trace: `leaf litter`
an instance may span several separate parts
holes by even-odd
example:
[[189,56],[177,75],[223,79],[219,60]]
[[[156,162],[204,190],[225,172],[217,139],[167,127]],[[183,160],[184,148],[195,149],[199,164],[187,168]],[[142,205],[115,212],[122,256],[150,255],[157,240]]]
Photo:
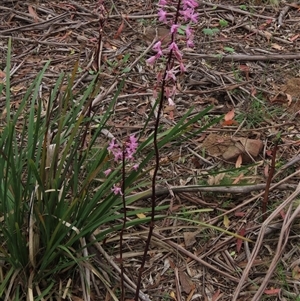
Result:
[[[163,300],[164,296],[179,300],[257,300],[264,294],[277,300],[281,298],[295,300],[300,291],[299,280],[299,202],[288,202],[291,195],[297,200],[299,192],[296,188],[300,178],[299,151],[300,130],[299,53],[299,8],[296,4],[272,6],[268,1],[259,1],[241,6],[239,1],[212,3],[201,1],[197,11],[201,18],[195,29],[195,50],[184,50],[184,59],[190,63],[187,73],[178,79],[175,107],[166,105],[162,122],[164,129],[176,123],[191,105],[199,112],[212,103],[214,108],[207,117],[224,116],[224,124],[216,125],[200,135],[183,143],[180,147],[171,145],[162,151],[164,163],[159,174],[174,194],[172,198],[174,214],[185,212],[191,222],[167,219],[156,224],[157,236],[153,238],[149,255],[149,265],[144,274],[142,290],[152,300]],[[80,68],[73,89],[78,92],[89,83],[95,70],[97,51],[99,13],[95,1],[71,1],[59,4],[55,1],[20,1],[16,3],[3,0],[0,14],[1,62],[5,62],[8,37],[12,35],[13,47],[11,83],[13,91],[11,102],[16,106],[27,87],[48,59],[52,59],[51,68],[44,77],[43,96],[49,98],[49,88],[53,85],[61,70],[71,72],[79,59]],[[156,76],[155,70],[136,60],[145,50],[157,34],[164,36],[165,29],[155,24],[156,6],[149,1],[103,1],[112,14],[106,22],[103,34],[104,44],[101,62],[103,70],[101,76],[102,86],[107,92],[101,101],[100,111],[104,111],[114,94],[116,77],[130,64],[124,88],[116,106],[113,118],[110,122],[110,134],[117,137],[140,132],[151,109],[151,98]],[[270,214],[278,208],[278,213],[267,224],[261,222],[261,203],[262,192],[249,192],[247,186],[253,183],[265,185],[271,160],[267,154],[279,132],[282,139],[276,159],[276,171],[268,197]],[[134,284],[143,249],[145,229],[138,228],[126,237],[127,246],[124,250],[125,272]],[[193,224],[193,220],[218,226],[251,239],[256,245],[208,228]],[[222,170],[232,170],[232,177],[240,178],[239,190],[226,192]],[[107,239],[105,246],[111,261],[117,254],[117,240]],[[92,292],[94,300],[109,300],[104,286]],[[164,191],[158,200],[164,204],[170,203],[170,194]],[[112,287],[118,283],[118,276],[111,275],[109,279]],[[0,70],[1,82],[5,77],[5,65],[1,63]],[[4,113],[5,95],[0,95],[0,108]],[[213,211],[201,213],[193,212],[204,206]],[[196,185],[209,186],[207,191],[198,190]],[[186,189],[187,178],[191,187],[195,185],[194,191]],[[164,263],[166,259],[174,264],[165,268]],[[259,117],[259,123],[253,126],[253,117]],[[148,200],[140,199],[136,206],[144,204]],[[77,296],[75,289],[72,299],[79,298],[80,287]],[[285,209],[278,207],[287,200]],[[98,143],[107,141],[104,135]],[[128,289],[129,300],[133,293]],[[197,166],[193,159],[197,154]],[[104,260],[103,254],[95,254]],[[0,122],[5,122],[3,113]],[[130,57],[122,61],[129,52]],[[234,168],[243,168],[242,172]]]

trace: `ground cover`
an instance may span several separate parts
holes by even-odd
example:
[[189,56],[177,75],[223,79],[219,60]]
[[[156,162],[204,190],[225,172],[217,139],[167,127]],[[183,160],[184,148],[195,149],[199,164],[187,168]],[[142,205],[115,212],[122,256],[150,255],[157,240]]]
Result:
[[[176,78],[175,106],[165,103],[160,125],[163,132],[178,124],[192,106],[194,110],[186,117],[186,122],[212,105],[212,109],[183,131],[183,136],[165,145],[160,151],[160,169],[158,175],[157,206],[167,205],[168,210],[160,209],[165,218],[157,221],[142,279],[140,298],[147,300],[298,300],[300,292],[299,235],[299,116],[300,104],[299,5],[292,3],[285,3],[226,1],[198,2],[199,21],[193,28],[195,32],[195,48],[184,48],[184,36],[179,34],[179,43],[183,48],[183,58],[188,70]],[[153,91],[156,81],[158,66],[148,66],[145,60],[152,55],[151,44],[158,38],[168,43],[168,28],[157,21],[157,5],[150,1],[103,1],[106,11],[101,11],[98,1],[1,1],[0,44],[0,80],[5,84],[7,55],[10,36],[12,40],[10,83],[10,111],[15,112],[36,76],[51,59],[40,83],[40,98],[45,109],[61,70],[73,78],[71,90],[78,98],[95,78],[99,65],[102,69],[98,79],[99,95],[91,96],[93,113],[100,118],[108,111],[121,81],[125,81],[113,107],[113,112],[96,142],[100,149],[114,137],[121,140],[131,134],[141,135],[139,140],[144,143],[152,132],[155,121],[149,118],[155,102]],[[92,280],[90,298],[96,300],[109,300],[120,296],[119,255],[119,232],[110,232],[102,243],[90,246],[91,262],[101,270],[102,276]],[[133,299],[136,281],[147,235],[147,223],[127,228],[124,234],[123,257],[127,300]],[[55,274],[55,285],[48,294],[54,298],[63,298],[56,291],[65,291],[69,299],[80,300],[83,295],[82,282],[65,272]],[[154,158],[144,167],[143,182],[149,184],[133,189],[132,194],[141,194],[131,205],[136,209],[149,207]],[[7,111],[5,88],[0,96],[1,128],[6,127]],[[19,286],[12,282],[10,287],[2,285],[1,297],[16,296],[16,292],[8,294]],[[221,121],[190,137],[189,133],[205,127],[216,117],[220,117]],[[64,78],[57,94],[69,91],[68,82]],[[20,117],[15,126],[19,133],[23,131],[24,121]],[[247,237],[248,242],[218,229],[221,229]],[[7,265],[2,264],[2,281],[6,279]],[[101,225],[94,234],[100,234],[109,225]],[[38,297],[38,288],[44,285],[36,282],[33,290]],[[96,180],[89,192],[93,194],[98,188]],[[24,105],[24,112],[30,112],[30,103]],[[151,150],[150,146],[142,151],[141,157]],[[88,130],[93,131],[97,128],[93,123]],[[89,160],[91,167],[95,163],[92,156]],[[72,289],[66,289],[70,278]],[[150,212],[142,212],[146,217]]]

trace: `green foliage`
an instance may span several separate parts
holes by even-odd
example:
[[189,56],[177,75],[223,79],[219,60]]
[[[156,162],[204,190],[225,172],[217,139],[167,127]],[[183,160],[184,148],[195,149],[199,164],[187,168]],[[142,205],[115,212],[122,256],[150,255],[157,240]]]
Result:
[[[94,192],[91,188],[98,174],[103,172],[109,157],[106,147],[95,147],[96,141],[110,116],[121,86],[106,111],[98,121],[90,142],[86,143],[86,133],[91,130],[92,119],[87,114],[91,100],[90,96],[98,92],[94,79],[81,95],[73,95],[72,88],[76,67],[68,82],[68,89],[59,97],[60,88],[65,78],[65,74],[61,74],[52,90],[46,111],[38,95],[39,88],[45,71],[49,65],[48,62],[29,88],[16,112],[10,112],[10,100],[9,77],[6,83],[7,120],[0,139],[0,207],[1,219],[0,240],[1,244],[0,255],[6,267],[3,273],[5,278],[1,279],[0,297],[4,295],[7,286],[14,276],[16,283],[24,283],[22,289],[26,291],[31,282],[44,282],[44,289],[51,289],[55,275],[76,269],[83,270],[82,262],[88,260],[86,241],[95,230],[102,226],[106,228],[97,235],[97,240],[102,240],[108,234],[121,228],[122,224],[113,222],[122,218],[122,198],[111,191],[112,186],[121,180],[120,167],[116,168]],[[147,213],[149,208],[129,211],[127,215],[132,218],[128,226],[146,222],[149,218],[139,219],[134,215],[142,211]],[[130,171],[124,186],[126,190],[132,185],[139,173]],[[93,153],[94,166],[89,165],[89,154]],[[23,121],[21,134],[17,130],[22,117]],[[10,65],[10,55],[6,66]]]
[[205,35],[210,36],[212,36],[218,33],[219,31],[219,29],[217,28],[204,28],[202,31]]
[[227,27],[228,25],[228,21],[224,20],[225,19],[221,19],[220,21],[219,19],[219,24],[223,29],[223,27]]
[[223,47],[224,51],[231,53],[234,53],[235,51],[233,48],[229,47],[224,47],[224,49]]

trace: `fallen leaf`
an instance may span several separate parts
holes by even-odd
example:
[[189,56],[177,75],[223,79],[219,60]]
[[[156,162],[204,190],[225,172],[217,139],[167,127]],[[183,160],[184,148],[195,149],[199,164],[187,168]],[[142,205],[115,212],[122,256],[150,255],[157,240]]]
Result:
[[174,291],[171,291],[170,293],[170,297],[175,300],[176,300],[176,297]]
[[233,214],[237,217],[243,217],[247,214],[244,212],[242,212],[238,211]]
[[146,218],[145,214],[141,213],[137,213],[139,214],[136,214],[139,219],[143,219]]
[[286,215],[284,210],[280,210],[280,215],[284,221]]
[[256,88],[253,86],[251,88],[251,96],[256,96],[257,92]]
[[232,184],[234,185],[239,183],[242,178],[243,180],[244,175],[242,172],[233,182]]
[[267,178],[269,174],[269,166],[267,163],[264,168],[264,174],[265,178]]
[[[240,252],[243,241],[241,238],[237,238],[236,249],[238,254]],[[243,226],[243,229],[242,227],[238,233],[238,235],[243,236],[245,235],[246,231],[246,230]]]
[[220,293],[220,289],[219,289],[213,294],[212,299],[212,301],[217,301],[219,298],[220,296],[221,298]]
[[179,278],[182,290],[187,294],[191,293],[190,292],[195,286],[191,280],[184,271],[179,271]]
[[284,47],[279,45],[275,43],[274,43],[270,46],[273,48],[277,50],[283,50],[284,48]]
[[249,81],[249,74],[250,70],[249,66],[241,64],[239,67],[240,71],[244,73],[247,81],[248,79]]
[[184,232],[183,234],[185,246],[187,247],[191,247],[192,246],[196,243],[196,239],[195,238],[197,234],[197,232]]
[[5,72],[4,73],[1,69],[0,71],[0,77],[1,79],[5,78],[6,75]]
[[292,102],[292,96],[291,95],[286,93],[287,99],[288,101],[287,106],[290,106]]
[[226,126],[239,125],[237,124],[239,123],[234,120],[226,120],[228,121],[224,121],[222,124],[222,126]]
[[72,295],[71,298],[72,300],[77,301],[83,301],[83,299],[79,297]]
[[226,113],[224,117],[225,122],[226,121],[230,121],[233,120],[235,113],[234,114],[234,109],[232,109],[232,110]]
[[297,34],[290,38],[290,42],[291,40],[292,42],[296,40],[297,40],[300,35],[300,34]]
[[242,158],[241,154],[240,154],[237,159],[235,165],[236,168],[240,168],[242,164]]
[[38,23],[38,14],[37,16],[36,12],[30,4],[28,7],[29,14],[33,17],[34,21],[34,22]]
[[265,290],[264,293],[268,295],[278,295],[280,293],[281,289],[277,288],[278,289],[273,288],[271,289]]
[[122,22],[117,31],[115,35],[114,34],[114,39],[120,38],[119,37],[122,32],[124,28],[124,20],[122,20]]
[[272,155],[272,150],[267,150],[266,153],[267,156],[271,157]]
[[295,266],[292,271],[292,278],[295,280],[300,280],[300,268],[299,266]]
[[270,32],[266,31],[263,31],[263,33],[268,42],[270,41],[273,36]]
[[221,180],[224,178],[225,174],[226,173],[220,173],[215,176],[208,176],[208,178],[207,183],[212,186],[215,185],[220,185]]
[[227,215],[224,215],[223,222],[224,226],[227,228],[229,228],[230,223],[229,219]]

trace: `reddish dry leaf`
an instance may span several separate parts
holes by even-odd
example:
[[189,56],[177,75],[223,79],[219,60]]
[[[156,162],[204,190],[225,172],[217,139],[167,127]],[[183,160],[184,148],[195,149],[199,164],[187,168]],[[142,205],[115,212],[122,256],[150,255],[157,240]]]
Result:
[[280,214],[280,215],[284,221],[286,215],[283,209],[282,211],[281,209]]
[[296,40],[297,40],[300,35],[300,34],[296,34],[296,35],[290,38],[290,42],[291,40],[292,42]]
[[266,153],[267,156],[271,157],[272,155],[272,150],[267,150]]
[[[238,254],[240,252],[243,241],[242,239],[238,238],[237,237],[236,249]],[[243,229],[242,227],[238,233],[238,235],[243,236],[245,235],[246,231],[246,230],[243,226]]]
[[241,174],[234,180],[232,184],[238,184],[240,181],[244,176],[243,172],[242,174]]
[[264,292],[265,294],[270,295],[278,295],[280,293],[281,289],[277,288],[278,289],[273,288],[272,289],[266,290]]
[[38,17],[35,11],[31,5],[29,5],[28,8],[29,13],[33,18],[36,23],[38,22]]
[[0,69],[0,79],[1,79],[5,78],[6,74],[2,71]]
[[229,121],[224,121],[222,124],[222,126],[226,126],[237,125],[239,124],[234,120],[227,120]]
[[240,71],[245,74],[246,80],[249,80],[249,74],[250,70],[249,66],[245,65],[243,65],[243,64],[239,66]]
[[251,89],[251,96],[256,96],[257,92],[256,88],[254,87],[256,86],[252,86]]
[[225,114],[224,119],[226,121],[232,121],[234,117],[235,113],[234,114],[234,109],[232,109],[232,110]]
[[217,301],[219,299],[220,295],[220,289],[219,289],[213,294],[212,299],[212,301]]
[[244,212],[242,212],[238,211],[233,214],[237,217],[243,217],[247,214]]
[[124,20],[122,20],[122,22],[118,29],[116,34],[114,35],[114,39],[120,38],[119,37],[122,32],[124,28]]

